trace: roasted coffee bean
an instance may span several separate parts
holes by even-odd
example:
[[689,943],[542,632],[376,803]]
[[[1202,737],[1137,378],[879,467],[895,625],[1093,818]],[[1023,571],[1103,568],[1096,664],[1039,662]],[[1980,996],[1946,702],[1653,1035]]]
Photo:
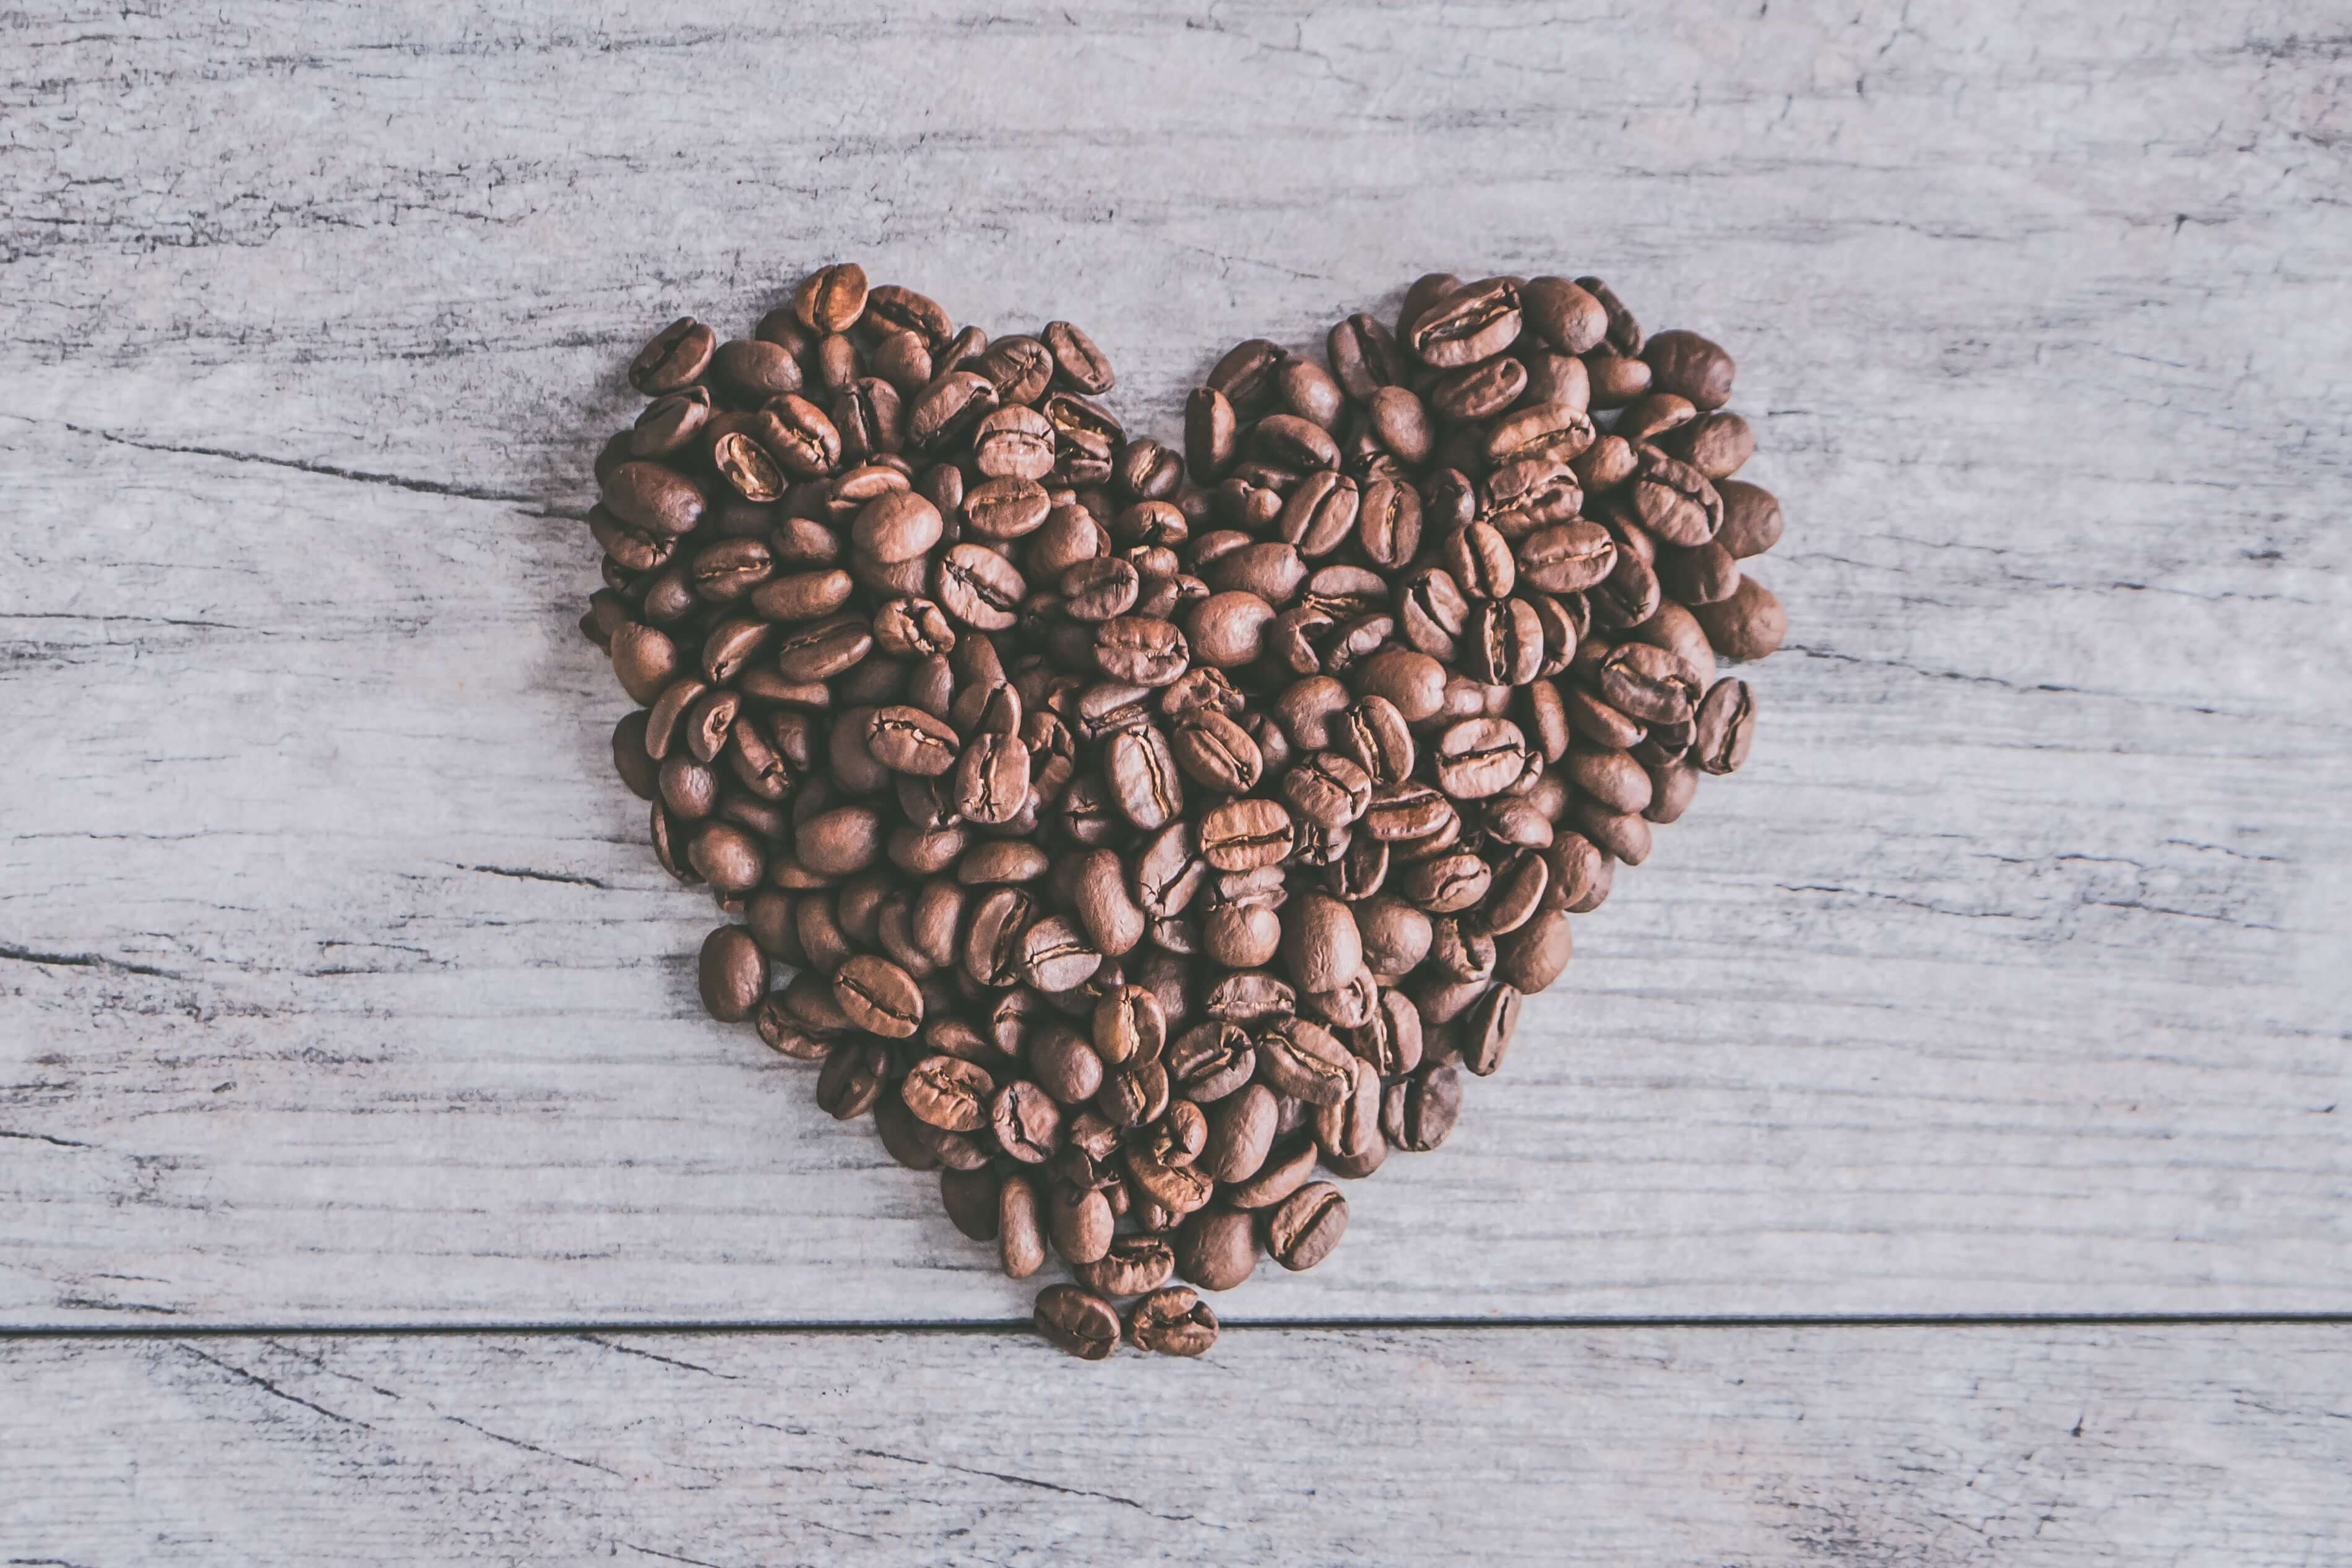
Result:
[[982,631],[1008,630],[1016,623],[1018,607],[1028,588],[1019,572],[1003,556],[975,543],[958,543],[950,547],[938,564],[934,598],[952,619]]
[[631,363],[627,375],[632,386],[649,396],[679,391],[699,379],[716,349],[716,336],[709,328],[689,317],[677,320],[650,340]]
[[1660,390],[1685,397],[1701,410],[1719,409],[1729,400],[1737,370],[1731,356],[1717,344],[1697,333],[1679,330],[1653,334],[1639,352],[1653,372],[1653,384]]
[[1237,871],[1277,864],[1290,853],[1296,838],[1291,816],[1279,802],[1253,797],[1230,801],[1211,809],[1199,824],[1200,854],[1209,866],[1222,871]]
[[969,1239],[978,1242],[995,1242],[1000,1223],[1000,1205],[1003,1176],[985,1164],[971,1171],[950,1167],[942,1170],[940,1184],[942,1205],[955,1227]]
[[971,1132],[986,1125],[994,1086],[988,1070],[974,1062],[950,1056],[928,1056],[910,1068],[899,1089],[907,1108],[922,1122],[945,1131]]
[[1787,616],[1777,598],[1751,577],[1744,577],[1729,597],[1720,602],[1693,607],[1692,611],[1715,650],[1726,658],[1742,661],[1762,658],[1779,648],[1786,634]]
[[1458,1121],[1462,1100],[1460,1075],[1454,1066],[1437,1063],[1387,1086],[1383,1092],[1381,1121],[1383,1133],[1390,1146],[1410,1152],[1428,1152],[1441,1145]]
[[1506,351],[1517,337],[1522,324],[1518,289],[1510,279],[1497,279],[1467,286],[1441,298],[1423,310],[1402,334],[1405,344],[1423,363],[1444,370],[1474,363]]
[[1037,1184],[1028,1176],[1014,1174],[1003,1178],[999,1192],[997,1236],[1001,1268],[1009,1278],[1023,1279],[1034,1274],[1047,1260],[1044,1212]]
[[1755,707],[1751,687],[1738,679],[1725,679],[1711,688],[1698,707],[1693,749],[1694,759],[1706,773],[1721,775],[1734,772],[1745,762],[1751,742]]
[[766,994],[766,959],[744,926],[728,925],[716,929],[703,944],[698,965],[699,988],[704,1004],[713,1017],[725,1022],[737,1022],[749,1016]]
[[1645,724],[1675,724],[1692,719],[1700,695],[1696,676],[1684,660],[1667,650],[1641,642],[1618,645],[1601,663],[1597,673],[1600,695],[1611,707]]
[[1349,1211],[1345,1194],[1329,1183],[1312,1183],[1297,1189],[1274,1209],[1267,1221],[1267,1249],[1285,1268],[1296,1271],[1312,1268],[1328,1257],[1345,1235]]
[[1353,1082],[1352,1056],[1341,1043],[1318,1025],[1295,1017],[1281,1017],[1262,1029],[1256,1036],[1257,1070],[1270,1088],[1311,1105],[1331,1104],[1345,1096]]
[[1146,1352],[1190,1358],[1203,1355],[1215,1344],[1220,1327],[1214,1311],[1191,1289],[1178,1285],[1156,1290],[1131,1307],[1125,1324],[1129,1340]]
[[1174,1246],[1176,1270],[1182,1279],[1207,1290],[1233,1289],[1249,1278],[1260,1257],[1255,1220],[1247,1211],[1219,1206],[1204,1208],[1192,1215],[1178,1230]]
[[1063,1113],[1059,1103],[1038,1084],[1026,1079],[1016,1079],[997,1089],[990,1103],[990,1126],[998,1145],[1012,1158],[1024,1163],[1041,1164],[1062,1147]]
[[887,1048],[877,1043],[862,1044],[852,1041],[835,1046],[826,1057],[816,1085],[816,1099],[821,1109],[838,1121],[853,1120],[869,1110],[879,1098],[888,1075],[890,1059]]
[[909,1037],[920,1027],[924,1005],[920,988],[903,969],[885,959],[863,953],[847,960],[832,981],[837,1003],[854,1024],[872,1034],[897,1038]]
[[1096,1051],[1106,1063],[1115,1066],[1160,1059],[1167,1041],[1166,1013],[1155,994],[1140,986],[1128,985],[1108,994],[1095,1005],[1092,1036]]

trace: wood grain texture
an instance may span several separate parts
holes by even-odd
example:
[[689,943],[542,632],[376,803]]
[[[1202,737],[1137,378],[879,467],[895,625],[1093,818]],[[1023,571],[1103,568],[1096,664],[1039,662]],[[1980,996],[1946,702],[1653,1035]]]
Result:
[[1528,1330],[1230,1331],[1209,1362],[1080,1363],[1011,1333],[149,1340],[0,1344],[0,1373],[29,1397],[0,1407],[0,1533],[12,1561],[77,1563],[1466,1563],[1780,1568],[1830,1563],[1926,1568],[2162,1562],[2184,1568],[2259,1568],[2341,1562],[2352,1542],[2341,1478],[2352,1457],[2352,1352],[2341,1330]]
[[712,914],[652,867],[604,738],[623,700],[570,622],[593,582],[587,458],[629,405],[617,372],[644,332],[684,309],[741,331],[809,265],[849,254],[995,329],[1076,319],[1118,360],[1130,422],[1160,430],[1214,352],[1253,331],[1298,345],[1426,268],[1602,271],[1654,326],[1695,325],[1732,344],[1791,537],[1758,572],[1792,607],[1791,647],[1760,670],[1761,742],[1579,931],[1580,959],[1451,1144],[1358,1190],[1352,1237],[1328,1266],[1222,1302],[1233,1317],[2330,1310],[2352,1285],[2345,1067],[2352,1009],[2352,697],[2347,691],[2352,40],[2302,5],[1851,6],[1832,19],[1756,5],[907,5],[789,17],[752,5],[40,5],[1,13],[0,700],[14,755],[0,777],[0,1319],[12,1323],[1009,1320],[1027,1303],[936,1215],[933,1190],[808,1104],[808,1077],[698,1015],[688,961]]

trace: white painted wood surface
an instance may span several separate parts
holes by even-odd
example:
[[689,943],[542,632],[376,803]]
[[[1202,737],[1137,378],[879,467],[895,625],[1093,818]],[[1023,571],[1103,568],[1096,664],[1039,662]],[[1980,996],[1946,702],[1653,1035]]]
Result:
[[567,6],[41,5],[1,14],[0,703],[13,756],[0,777],[0,1318],[12,1324],[1011,1320],[1027,1301],[936,1215],[932,1189],[807,1104],[808,1077],[698,1015],[688,969],[711,911],[654,868],[604,753],[621,698],[570,623],[595,574],[583,530],[588,454],[628,406],[617,370],[647,327],[688,308],[740,330],[810,264],[851,254],[999,330],[1068,315],[1118,358],[1129,421],[1160,430],[1212,354],[1252,331],[1297,344],[1428,267],[1599,269],[1656,326],[1693,324],[1732,343],[1791,535],[1759,573],[1792,607],[1791,648],[1761,668],[1761,741],[1579,933],[1580,959],[1500,1080],[1477,1084],[1456,1142],[1360,1187],[1348,1245],[1313,1276],[1256,1281],[1224,1304],[1235,1318],[2331,1310],[2352,1285],[2345,1063],[2352,1012],[2347,530],[2352,97],[2341,8],[2246,3],[2063,8],[1981,0],[1947,7],[1493,5],[898,7],[809,19],[766,7],[666,4],[575,18]]
[[0,1344],[0,1369],[28,1397],[0,1405],[0,1535],[15,1563],[238,1564],[695,1563],[1477,1563],[1789,1568],[1833,1563],[1930,1568],[2157,1562],[2189,1568],[2305,1568],[2352,1554],[2341,1491],[2352,1452],[2352,1361],[2342,1329],[1533,1329],[1233,1331],[1207,1362],[1077,1363],[1014,1333],[187,1339]]

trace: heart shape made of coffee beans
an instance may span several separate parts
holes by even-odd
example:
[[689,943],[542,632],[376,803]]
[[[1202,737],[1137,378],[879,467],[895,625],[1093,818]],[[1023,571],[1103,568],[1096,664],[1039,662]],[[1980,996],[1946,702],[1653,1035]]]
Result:
[[709,1011],[817,1068],[815,1099],[835,1118],[866,1116],[898,1162],[940,1176],[951,1222],[1024,1279],[1058,1255],[1076,1279],[1037,1297],[1039,1331],[1076,1355],[1206,1351],[1218,1322],[1195,1290],[1234,1287],[1267,1255],[1290,1270],[1322,1261],[1347,1228],[1346,1181],[1445,1141],[1470,1075],[1499,1068],[1526,996],[1551,985],[1570,956],[1570,917],[1593,910],[1708,775],[1733,773],[1750,746],[1754,694],[1716,666],[1773,652],[1786,617],[1743,566],[1781,534],[1776,499],[1732,477],[1753,451],[1727,352],[1688,331],[1649,335],[1600,279],[1423,277],[1407,290],[1395,326],[1359,312],[1330,329],[1325,363],[1253,339],[1223,354],[1185,405],[1182,452],[1127,431],[1099,400],[1115,384],[1104,353],[1069,322],[992,341],[924,296],[837,263],[810,276],[745,339],[678,320],[635,356],[628,379],[652,400],[595,461],[604,581],[581,625],[638,705],[614,731],[615,768],[650,808],[654,853],[681,882],[708,882],[729,916],[702,946],[698,984]]

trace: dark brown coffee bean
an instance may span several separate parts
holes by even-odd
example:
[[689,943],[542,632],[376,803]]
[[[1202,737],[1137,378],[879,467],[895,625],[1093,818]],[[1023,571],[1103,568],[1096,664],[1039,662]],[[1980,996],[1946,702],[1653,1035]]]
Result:
[[1136,605],[1141,583],[1137,570],[1130,562],[1115,557],[1098,557],[1074,563],[1062,573],[1057,584],[1064,598],[1063,611],[1074,619],[1089,623],[1100,623],[1126,615]]
[[1717,486],[1726,515],[1715,540],[1737,559],[1747,559],[1769,551],[1780,538],[1785,525],[1778,500],[1763,487],[1735,479],[1726,479]]
[[1073,1267],[1072,1272],[1083,1285],[1105,1297],[1131,1296],[1158,1289],[1167,1282],[1174,1268],[1174,1254],[1170,1243],[1165,1237],[1145,1235],[1114,1237],[1099,1258]]
[[1220,1328],[1215,1312],[1191,1289],[1178,1285],[1154,1291],[1130,1308],[1126,1323],[1128,1339],[1140,1349],[1150,1352],[1191,1358],[1204,1355],[1215,1343]]
[[1700,695],[1697,678],[1683,659],[1665,649],[1642,643],[1618,645],[1601,662],[1597,673],[1600,696],[1612,707],[1646,724],[1675,724],[1690,721]]
[[934,1055],[915,1062],[899,1088],[906,1107],[923,1122],[939,1130],[970,1133],[986,1125],[995,1087],[988,1071],[974,1062],[946,1055]]
[[896,705],[875,710],[865,723],[865,744],[877,761],[896,771],[925,777],[935,777],[955,768],[961,742],[952,727],[921,710],[906,706]]
[[1278,863],[1291,852],[1295,838],[1291,816],[1280,803],[1256,796],[1226,802],[1210,810],[1199,822],[1198,833],[1201,855],[1210,867],[1224,871],[1239,871]]
[[1360,695],[1381,697],[1391,704],[1409,724],[1433,716],[1443,705],[1445,679],[1444,667],[1425,653],[1396,649],[1369,658],[1352,672],[1352,685]]
[[1035,1273],[1047,1259],[1043,1208],[1037,1184],[1025,1175],[1013,1174],[1005,1176],[999,1190],[998,1237],[1000,1265],[1009,1278],[1024,1279]]
[[1215,1205],[1195,1213],[1176,1233],[1174,1250],[1177,1273],[1187,1281],[1208,1290],[1226,1290],[1239,1286],[1252,1274],[1260,1256],[1255,1222],[1250,1213]]
[[1317,1108],[1314,1122],[1316,1142],[1332,1162],[1360,1162],[1371,1158],[1382,1137],[1379,1127],[1381,1083],[1380,1075],[1369,1062],[1359,1057],[1352,1058],[1353,1083],[1346,1095],[1334,1103]]
[[1330,1255],[1345,1234],[1349,1215],[1346,1196],[1329,1183],[1313,1183],[1298,1189],[1276,1207],[1268,1217],[1267,1242],[1270,1252],[1284,1268],[1296,1271],[1312,1268]]
[[1528,280],[1519,290],[1528,325],[1549,344],[1564,353],[1581,354],[1600,345],[1607,334],[1609,317],[1601,302],[1583,287],[1557,277],[1539,277]]
[[1527,995],[1540,992],[1557,979],[1570,959],[1572,948],[1567,914],[1545,909],[1516,931],[1497,940],[1497,976]]
[[867,1112],[878,1100],[888,1077],[890,1059],[887,1048],[880,1044],[849,1041],[836,1046],[829,1052],[817,1079],[816,1097],[819,1106],[836,1121],[850,1121]]
[[998,1088],[990,1104],[990,1125],[999,1147],[1013,1160],[1029,1164],[1042,1164],[1062,1148],[1064,1119],[1061,1107],[1041,1085],[1025,1079],[1017,1079]]
[[1718,603],[1694,606],[1692,611],[1715,650],[1724,658],[1742,661],[1761,658],[1777,650],[1786,636],[1787,614],[1776,597],[1751,577],[1744,577],[1730,597]]
[[1750,686],[1736,678],[1718,681],[1701,702],[1696,714],[1693,757],[1706,773],[1720,775],[1735,772],[1746,759],[1751,742],[1756,705]]
[[1246,1030],[1232,1022],[1199,1025],[1170,1043],[1164,1055],[1174,1089],[1199,1104],[1218,1102],[1249,1081],[1256,1068],[1255,1047]]
[[1458,1121],[1462,1100],[1460,1074],[1454,1066],[1437,1063],[1388,1086],[1384,1089],[1381,1121],[1384,1136],[1390,1146],[1409,1152],[1430,1152],[1442,1144]]
[[869,288],[864,269],[856,263],[836,263],[818,269],[803,279],[795,292],[793,310],[802,325],[816,332],[845,332],[857,323],[866,308]]
[[1055,371],[1064,384],[1089,395],[1098,395],[1112,389],[1116,379],[1108,360],[1084,331],[1070,323],[1057,321],[1047,323],[1041,335],[1051,355]]
[[1522,1005],[1522,994],[1510,984],[1496,984],[1470,1010],[1465,1019],[1463,1065],[1475,1075],[1490,1076],[1499,1068],[1517,1027]]
[[[1171,1082],[1165,1067],[1156,1059],[1136,1060],[1108,1075],[1095,1098],[1097,1109],[1116,1128],[1130,1133],[1160,1117],[1169,1108]],[[1182,1161],[1161,1160],[1165,1163],[1190,1163],[1190,1154]],[[1155,1159],[1162,1152],[1155,1151]]]
[[1287,356],[1278,345],[1263,339],[1251,339],[1236,345],[1219,360],[1206,379],[1206,385],[1230,398],[1238,408],[1255,410],[1273,395],[1276,373]]
[[726,925],[715,929],[703,943],[698,963],[698,984],[704,1005],[715,1019],[734,1023],[751,1016],[767,992],[766,959],[744,926]]
[[1262,654],[1269,625],[1276,614],[1265,598],[1250,591],[1231,591],[1213,594],[1192,607],[1184,624],[1192,658],[1201,665],[1221,669],[1234,668],[1255,662]]
[[1377,789],[1362,818],[1364,829],[1376,840],[1395,843],[1420,840],[1438,832],[1456,816],[1454,808],[1435,788],[1411,781]]
[[1353,1057],[1339,1041],[1318,1025],[1295,1017],[1279,1018],[1256,1034],[1257,1070],[1268,1086],[1313,1106],[1333,1103],[1349,1092],[1353,1081]]
[[1132,616],[1116,617],[1101,624],[1094,636],[1093,649],[1097,667],[1111,679],[1146,687],[1167,687],[1190,668],[1190,650],[1182,631],[1165,619]]
[[1447,369],[1471,364],[1504,352],[1517,339],[1522,327],[1518,289],[1510,279],[1496,279],[1461,288],[1426,306],[1402,334],[1404,343],[1423,363],[1435,368]]
[[1089,946],[1072,921],[1058,915],[1049,916],[1030,926],[1020,940],[1018,963],[1021,980],[1037,989],[1051,994],[1071,991],[1093,976],[1103,962],[1103,954]]
[[1731,356],[1717,344],[1695,332],[1677,330],[1651,335],[1639,353],[1650,366],[1656,389],[1685,397],[1702,410],[1718,409],[1730,400],[1737,368]]
[[1108,1064],[1119,1067],[1131,1062],[1156,1061],[1165,1048],[1167,1030],[1165,1013],[1155,994],[1140,986],[1128,985],[1106,994],[1096,1005],[1092,1020],[1092,1038],[1097,1053]]
[[[1430,405],[1447,419],[1459,424],[1490,417],[1511,406],[1528,388],[1528,374],[1526,365],[1517,359],[1500,356],[1444,374],[1430,389]],[[1425,460],[1427,454],[1425,447],[1419,460]]]
[[999,1206],[1003,1176],[986,1165],[969,1171],[951,1167],[942,1170],[940,1184],[942,1205],[955,1227],[969,1239],[979,1242],[996,1241],[1000,1221]]
[[860,1028],[886,1037],[903,1038],[914,1035],[921,1025],[924,1006],[920,988],[903,969],[885,959],[861,953],[845,961],[832,980],[835,997],[845,1015]]
[[1019,572],[1003,556],[976,543],[955,543],[939,562],[935,599],[951,618],[982,630],[1004,631],[1013,626],[1026,585]]
[[1474,610],[1459,641],[1458,654],[1465,671],[1473,679],[1490,687],[1524,686],[1536,679],[1545,659],[1546,641],[1543,624],[1531,602],[1517,597],[1480,603]]
[[689,447],[711,415],[712,402],[709,389],[696,385],[656,398],[639,416],[630,435],[629,449],[632,456],[642,458],[665,458]]
[[1290,976],[1302,991],[1324,993],[1347,984],[1364,966],[1362,940],[1353,912],[1346,903],[1311,891],[1293,899],[1282,916],[1283,935],[1282,952]]
[[1177,725],[1172,744],[1175,758],[1184,773],[1209,790],[1230,795],[1244,795],[1257,784],[1265,765],[1262,750],[1245,729],[1222,712],[1210,710],[1190,714]]
[[679,391],[698,380],[708,366],[716,346],[716,337],[710,329],[690,317],[678,319],[650,340],[633,360],[627,376],[632,386],[649,396]]
[[1046,1201],[1048,1228],[1055,1250],[1066,1262],[1076,1265],[1097,1262],[1108,1254],[1117,1221],[1103,1193],[1090,1188],[1074,1188],[1058,1186]]
[[1327,338],[1327,353],[1336,378],[1348,396],[1360,402],[1367,401],[1379,387],[1401,383],[1406,376],[1398,363],[1395,343],[1386,325],[1369,314],[1356,313],[1332,328]]
[[1519,780],[1531,762],[1531,754],[1517,726],[1506,720],[1480,718],[1462,721],[1449,727],[1440,738],[1433,758],[1440,786],[1456,800],[1483,799],[1507,790]]
[[1520,544],[1517,554],[1518,564],[1528,584],[1550,594],[1579,592],[1605,581],[1616,563],[1616,549],[1607,531],[1599,524],[1582,518],[1538,531]]

